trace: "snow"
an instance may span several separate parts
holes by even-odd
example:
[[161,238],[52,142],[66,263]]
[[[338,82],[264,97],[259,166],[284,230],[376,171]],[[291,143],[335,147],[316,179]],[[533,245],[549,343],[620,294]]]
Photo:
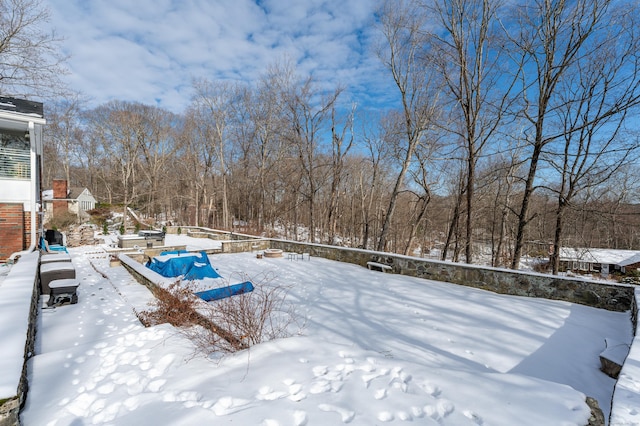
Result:
[[[24,425],[121,424],[158,424],[319,425],[331,424],[370,425],[392,424],[489,425],[585,425],[590,415],[584,395],[596,397],[607,418],[615,381],[599,370],[599,355],[605,348],[605,338],[629,344],[633,338],[629,314],[606,311],[566,302],[501,295],[462,286],[373,271],[358,266],[313,257],[309,260],[289,260],[285,257],[257,259],[254,253],[210,255],[212,265],[232,283],[251,277],[254,283],[289,286],[288,298],[295,306],[303,325],[293,337],[261,344],[236,354],[204,356],[178,330],[166,324],[144,329],[135,314],[146,309],[153,296],[121,267],[109,267],[109,256],[99,247],[69,249],[77,271],[79,303],[40,311],[35,355],[29,362],[29,393],[21,418]],[[208,249],[218,241],[166,235],[166,245],[186,244],[189,250]],[[640,386],[638,375],[628,386]],[[265,276],[275,277],[268,284]]]
[[[640,333],[637,333],[634,339],[624,364],[620,373],[613,398],[613,402],[615,409],[611,417],[611,425],[636,425],[640,424]],[[636,301],[640,301],[640,287],[636,287],[635,292],[635,297]],[[640,307],[636,306],[636,315],[640,314]]]
[[[0,333],[2,343],[0,347],[0,401],[14,396],[22,373],[25,345],[25,338],[29,326],[30,308],[33,295],[34,281],[33,269],[37,268],[38,258],[37,252],[23,255],[17,264],[13,265],[10,272],[7,266],[3,267],[0,285]],[[6,278],[10,275],[10,279]]]

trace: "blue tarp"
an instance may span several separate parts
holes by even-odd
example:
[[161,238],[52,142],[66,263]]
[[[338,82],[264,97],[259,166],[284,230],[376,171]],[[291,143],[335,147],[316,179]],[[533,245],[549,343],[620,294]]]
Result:
[[236,295],[245,293],[250,292],[254,290],[254,286],[251,282],[247,281],[242,283],[236,284],[230,286],[213,289],[208,290],[194,293],[197,296],[206,301],[210,301],[217,300]]
[[146,266],[150,269],[165,277],[177,277],[182,276],[186,280],[195,280],[207,278],[220,278],[220,276],[212,267],[206,252],[194,253],[183,251],[178,251],[174,252],[163,252],[159,257],[151,259]]

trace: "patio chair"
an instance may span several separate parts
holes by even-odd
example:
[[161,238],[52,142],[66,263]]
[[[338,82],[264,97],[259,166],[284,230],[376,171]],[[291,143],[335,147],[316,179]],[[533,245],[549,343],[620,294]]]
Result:
[[62,245],[51,245],[48,243],[44,237],[40,237],[40,249],[46,253],[50,253],[63,252],[68,253],[68,251],[66,247]]

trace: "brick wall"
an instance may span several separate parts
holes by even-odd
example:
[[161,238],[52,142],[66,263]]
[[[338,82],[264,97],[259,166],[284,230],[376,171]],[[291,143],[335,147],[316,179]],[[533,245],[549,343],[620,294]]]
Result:
[[12,253],[23,250],[28,246],[25,236],[26,231],[25,226],[25,221],[28,221],[30,226],[30,220],[29,215],[25,215],[22,203],[0,203],[0,262],[5,261]]
[[28,248],[31,244],[31,213],[29,212],[24,212],[23,215],[23,220],[24,232],[23,236],[24,240],[24,249]]
[[[68,211],[68,202],[66,201],[68,194],[68,188],[67,181],[59,179],[54,179],[52,183],[53,195],[52,209],[54,215],[57,214]],[[62,199],[65,201],[56,201],[56,199]]]

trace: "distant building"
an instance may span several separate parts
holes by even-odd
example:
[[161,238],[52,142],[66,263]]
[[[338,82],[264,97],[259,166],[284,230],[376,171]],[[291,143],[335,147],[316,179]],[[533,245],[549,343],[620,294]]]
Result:
[[75,187],[68,188],[66,180],[53,180],[53,189],[43,191],[43,198],[45,210],[44,217],[44,223],[48,222],[54,215],[60,212],[69,212],[75,214],[81,221],[88,220],[89,216],[87,212],[95,208],[97,202],[91,193],[87,188]]
[[40,216],[41,204],[41,168],[43,145],[43,127],[46,123],[43,114],[43,103],[5,97],[0,97],[0,263],[5,261],[14,253],[35,248],[41,232],[41,220]]
[[615,271],[625,273],[640,268],[640,251],[636,250],[596,249],[586,248],[562,248],[560,252],[560,272],[571,271],[582,273],[598,273],[605,276]]

